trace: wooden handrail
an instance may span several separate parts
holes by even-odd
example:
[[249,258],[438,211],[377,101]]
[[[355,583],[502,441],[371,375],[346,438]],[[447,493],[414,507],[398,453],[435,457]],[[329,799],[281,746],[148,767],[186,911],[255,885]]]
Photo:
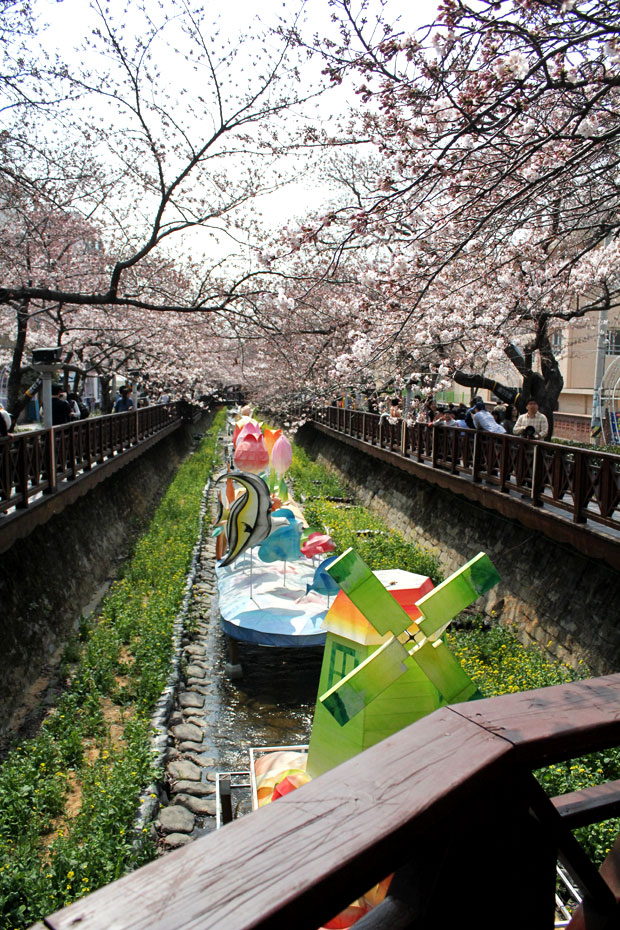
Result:
[[27,535],[38,525],[119,468],[123,467],[186,421],[193,421],[204,411],[182,401],[168,404],[150,406],[118,414],[90,418],[44,430],[35,430],[0,439],[0,553],[6,550],[19,538]]
[[183,419],[180,404],[172,403],[141,408],[120,414],[89,418],[49,429],[37,429],[0,440],[0,513],[5,513],[14,507],[25,508],[41,493],[53,493],[60,481],[77,478],[79,474],[90,469],[95,465]]
[[316,929],[379,880],[396,871],[395,887],[386,901],[358,926],[434,928],[461,925],[466,912],[475,915],[476,928],[546,928],[553,923],[556,856],[562,855],[589,893],[588,904],[611,921],[616,899],[567,832],[558,827],[558,807],[542,794],[530,771],[536,767],[620,743],[620,674],[443,708],[273,804],[131,874],[44,920],[49,930],[197,930]]
[[325,406],[305,413],[305,417],[321,430],[342,436],[343,441],[365,448],[368,454],[384,458],[387,451],[393,464],[466,495],[473,484],[477,488],[476,499],[484,496],[484,506],[493,506],[507,515],[507,499],[518,502],[518,508],[535,507],[546,514],[549,522],[562,523],[561,540],[574,542],[569,523],[575,524],[575,531],[586,525],[590,533],[596,535],[607,552],[596,552],[616,568],[620,568],[620,552],[610,555],[609,549],[620,541],[613,531],[620,531],[620,456],[608,453],[489,432],[416,423],[390,422],[386,416],[359,411],[347,411],[348,427],[345,431],[342,424],[343,409]]

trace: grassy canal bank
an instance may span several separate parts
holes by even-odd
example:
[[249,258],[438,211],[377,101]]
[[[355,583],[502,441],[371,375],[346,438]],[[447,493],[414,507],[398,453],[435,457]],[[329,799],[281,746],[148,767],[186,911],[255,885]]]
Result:
[[150,742],[152,710],[166,683],[172,659],[174,621],[180,607],[198,530],[202,491],[215,463],[217,438],[226,416],[220,412],[196,452],[181,465],[120,579],[113,584],[94,621],[82,624],[78,636],[66,649],[67,683],[55,709],[48,715],[37,736],[19,743],[8,753],[0,769],[0,929],[23,928],[149,860],[155,851],[147,829],[137,843],[133,827],[141,791],[154,779]]

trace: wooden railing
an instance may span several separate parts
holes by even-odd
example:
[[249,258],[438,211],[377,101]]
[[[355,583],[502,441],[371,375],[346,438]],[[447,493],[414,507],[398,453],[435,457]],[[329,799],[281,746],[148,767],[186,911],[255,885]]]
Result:
[[184,421],[194,421],[205,412],[203,408],[181,401],[169,404],[149,406],[114,415],[91,418],[45,430],[36,430],[0,439],[0,554],[11,547],[18,538],[23,537],[117,470],[128,464],[165,436],[179,428]]
[[74,480],[94,467],[182,421],[181,406],[175,403],[135,409],[121,414],[89,418],[49,429],[35,430],[0,440],[0,514],[14,508],[25,509],[41,494],[53,494],[65,480]]
[[605,866],[613,889],[603,880],[569,830],[578,823],[597,822],[619,812],[620,791],[617,782],[558,799],[549,799],[532,773],[536,768],[620,744],[620,674],[442,708],[282,799],[131,874],[44,920],[48,930],[244,930],[317,929],[378,881],[395,872],[387,899],[355,926],[360,930],[437,929],[473,924],[478,930],[549,930],[553,926],[556,858],[560,857],[584,893],[584,926],[598,929],[618,927],[618,872],[613,873],[614,855]]
[[314,421],[335,431],[445,473],[467,478],[476,483],[483,482],[500,493],[517,492],[536,506],[548,507],[565,513],[576,523],[592,522],[600,527],[620,529],[620,456],[546,442],[530,440],[511,435],[422,424],[407,424],[403,419],[391,424],[387,418],[374,414],[335,407],[324,407],[312,411],[311,416]]

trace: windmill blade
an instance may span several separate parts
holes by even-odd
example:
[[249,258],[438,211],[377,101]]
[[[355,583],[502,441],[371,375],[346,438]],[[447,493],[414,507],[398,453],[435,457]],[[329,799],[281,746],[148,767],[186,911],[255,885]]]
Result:
[[407,650],[396,638],[392,638],[381,646],[356,668],[320,697],[320,701],[342,727],[372,701],[394,681],[407,671],[406,661],[409,657]]
[[464,670],[460,663],[441,640],[434,641],[427,640],[422,644],[414,647],[410,654],[440,693],[446,704],[458,703],[483,696]]
[[408,651],[395,637],[381,646],[356,668],[318,699],[342,727],[409,669],[412,660],[417,663],[438,691],[446,704],[462,702],[483,696],[446,645],[440,640],[433,642],[428,640]]
[[350,547],[327,568],[327,572],[339,585],[358,609],[381,635],[391,633],[396,636],[409,629],[417,632],[418,628],[411,618],[368,567],[358,554]]
[[455,616],[488,591],[500,581],[500,577],[488,556],[481,552],[416,603],[423,616],[418,622],[420,628],[428,639],[436,640],[445,630]]

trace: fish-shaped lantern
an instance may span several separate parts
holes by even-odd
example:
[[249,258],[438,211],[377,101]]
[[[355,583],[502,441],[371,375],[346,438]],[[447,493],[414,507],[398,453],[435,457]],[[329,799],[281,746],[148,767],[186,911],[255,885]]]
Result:
[[277,511],[278,515],[276,519],[280,520],[284,515],[287,519],[286,524],[278,526],[261,545],[258,550],[258,556],[263,562],[286,561],[294,561],[300,557],[300,542],[302,531],[301,521],[297,520],[292,512],[286,508],[282,508]]
[[331,556],[320,563],[315,571],[312,582],[306,586],[306,593],[313,591],[321,595],[332,597],[337,595],[340,589],[339,584],[330,576],[326,570],[329,566],[337,557]]
[[231,472],[218,478],[216,484],[224,480],[231,479],[243,487],[244,493],[231,504],[228,515],[227,526],[228,550],[220,565],[225,566],[229,564],[248,548],[262,542],[271,532],[271,521],[270,517],[271,503],[268,486],[263,479],[255,475],[238,472]]
[[301,551],[306,557],[311,558],[317,555],[329,552],[333,552],[335,548],[335,544],[331,536],[317,532],[312,532],[301,546]]

